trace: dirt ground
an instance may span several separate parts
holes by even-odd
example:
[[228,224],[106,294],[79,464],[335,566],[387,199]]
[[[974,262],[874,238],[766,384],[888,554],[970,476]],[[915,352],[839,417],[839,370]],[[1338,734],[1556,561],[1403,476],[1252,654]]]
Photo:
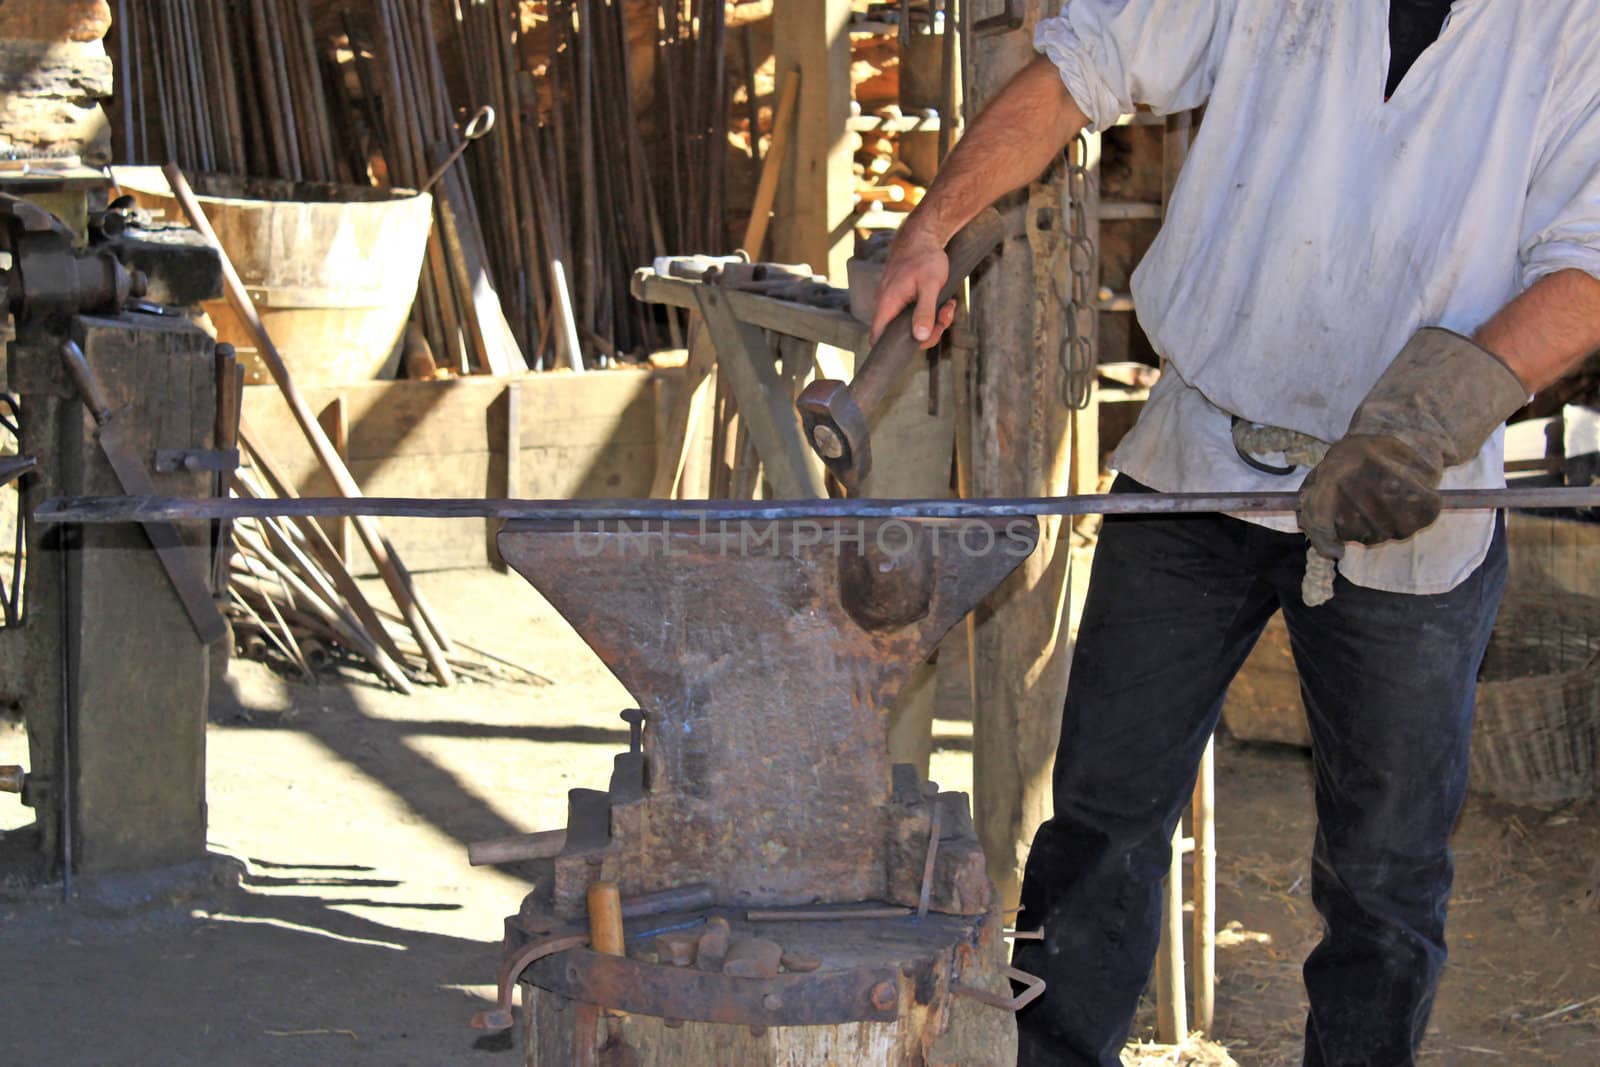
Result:
[[[0,886],[0,1045],[11,1062],[84,1065],[444,1064],[521,1062],[507,1040],[472,1032],[465,1023],[489,997],[501,920],[529,888],[522,871],[471,869],[464,860],[467,841],[562,825],[566,788],[603,785],[628,733],[616,713],[632,701],[560,620],[518,577],[474,572],[422,575],[418,581],[455,635],[538,669],[555,684],[473,683],[401,698],[353,674],[330,674],[314,687],[284,680],[259,664],[239,664],[214,692],[209,737],[211,848],[244,864],[241,886],[131,915],[92,914],[58,905],[54,891]],[[1600,1062],[1600,807],[1594,800],[1547,813],[1473,799],[1457,836],[1460,871],[1452,926],[1453,950],[1426,1055],[1439,1064],[1592,1064]],[[1216,1045],[1185,1053],[1147,1048],[1140,1063],[1297,1064],[1303,1000],[1297,967],[1318,934],[1307,881],[1311,829],[1308,759],[1299,751],[1223,741],[1219,750],[1220,942]],[[932,776],[948,789],[970,784],[970,724],[941,721]],[[21,730],[0,724],[0,762],[26,762]],[[0,798],[0,831],[30,821],[13,798]]]

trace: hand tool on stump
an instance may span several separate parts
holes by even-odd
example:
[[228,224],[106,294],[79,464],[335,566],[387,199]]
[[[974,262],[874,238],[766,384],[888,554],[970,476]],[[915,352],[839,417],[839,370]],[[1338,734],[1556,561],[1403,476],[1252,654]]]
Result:
[[590,933],[590,943],[595,951],[619,956],[625,952],[620,891],[616,882],[609,881],[597,881],[588,886],[587,899]]
[[[78,344],[70,339],[63,343],[61,352],[64,365],[96,425],[100,447],[124,491],[132,496],[155,492],[150,474],[136,454],[121,412],[113,412],[102,386]],[[213,601],[203,573],[185,545],[179,532],[171,523],[156,521],[141,524],[201,643],[208,645],[227,634],[227,626]]]
[[[849,383],[821,378],[808,385],[796,400],[806,438],[829,470],[847,490],[854,492],[871,469],[870,420],[903,373],[912,366],[921,349],[912,332],[914,305],[898,314],[871,349]],[[994,208],[988,208],[953,237],[946,249],[950,267],[948,277],[937,298],[936,308],[953,298],[965,280],[1004,238],[1004,220]]]

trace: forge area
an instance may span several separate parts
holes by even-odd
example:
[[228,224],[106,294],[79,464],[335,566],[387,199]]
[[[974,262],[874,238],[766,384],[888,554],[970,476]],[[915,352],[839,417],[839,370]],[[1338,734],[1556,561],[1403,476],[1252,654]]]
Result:
[[[310,687],[244,661],[213,692],[209,730],[210,848],[245,865],[242,888],[119,915],[114,900],[67,917],[48,894],[0,893],[0,1036],[16,1063],[106,1065],[520,1064],[509,1034],[484,1037],[466,1026],[474,1011],[489,1004],[501,922],[530,887],[530,870],[473,868],[466,863],[467,842],[561,825],[569,786],[602,786],[628,734],[617,714],[629,697],[571,631],[520,578],[484,570],[419,576],[424,592],[460,638],[544,670],[554,686],[498,681],[397,697],[335,670]],[[1426,1062],[1444,1065],[1583,1064],[1600,1060],[1600,841],[1600,805],[1592,800],[1550,811],[1513,807],[1472,797],[1455,840],[1460,867],[1452,923],[1453,951],[1426,1048]],[[1298,965],[1319,931],[1309,892],[1309,756],[1294,748],[1240,743],[1223,737],[1218,757],[1219,933],[1216,1044],[1128,1050],[1129,1063],[1297,1065],[1303,1000]],[[940,721],[932,777],[945,789],[969,788],[971,724]],[[11,758],[23,735],[0,726],[0,763]],[[1147,1003],[1142,1033],[1153,1035],[1154,1007]]]

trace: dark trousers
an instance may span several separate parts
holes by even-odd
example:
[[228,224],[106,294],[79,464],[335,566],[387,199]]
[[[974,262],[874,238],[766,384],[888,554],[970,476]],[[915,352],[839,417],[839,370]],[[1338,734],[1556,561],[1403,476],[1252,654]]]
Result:
[[[1390,1067],[1414,1062],[1445,957],[1444,922],[1453,869],[1449,838],[1465,795],[1475,680],[1505,582],[1506,560],[1503,532],[1482,567],[1452,591],[1432,597],[1379,592],[1338,579],[1332,603],[1309,609],[1300,600],[1306,540],[1220,515],[1173,518],[1107,518],[1097,549],[1068,690],[1054,778],[1054,816],[1038,830],[1027,862],[1019,928],[1043,928],[1044,940],[1016,944],[1016,966],[1046,978],[1047,992],[1019,1015],[1023,1067],[1115,1067],[1151,971],[1158,942],[1160,886],[1170,860],[1170,841],[1228,686],[1275,609],[1284,611],[1313,737],[1317,826],[1312,865],[1312,898],[1324,921],[1324,937],[1304,965],[1309,1001],[1305,1063],[1317,1067]],[[1148,491],[1124,477],[1113,491]]]

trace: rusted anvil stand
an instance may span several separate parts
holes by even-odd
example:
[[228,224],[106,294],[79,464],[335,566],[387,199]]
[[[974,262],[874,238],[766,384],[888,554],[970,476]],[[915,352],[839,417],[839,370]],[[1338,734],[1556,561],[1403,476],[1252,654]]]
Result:
[[[737,1065],[834,1063],[999,1065],[1014,1063],[1014,1022],[1001,925],[965,794],[939,791],[906,765],[889,766],[886,715],[898,690],[946,632],[1028,555],[1038,535],[1034,521],[839,520],[616,527],[514,522],[498,538],[503,557],[547,597],[635,696],[643,712],[642,738],[617,760],[609,790],[572,789],[564,850],[507,927],[505,989],[521,977],[526,1062],[539,1067],[574,1064]],[[596,880],[619,884],[628,921],[625,956],[603,955],[586,946],[585,893]],[[490,1027],[511,1023],[503,1012],[485,1014]]]

